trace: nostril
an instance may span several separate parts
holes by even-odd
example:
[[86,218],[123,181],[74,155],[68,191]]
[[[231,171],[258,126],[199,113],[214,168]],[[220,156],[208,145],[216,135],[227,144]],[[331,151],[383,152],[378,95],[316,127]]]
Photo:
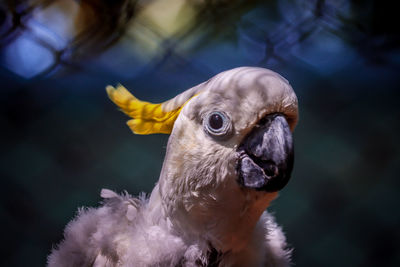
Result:
[[276,177],[278,175],[279,171],[277,166],[273,163],[269,163],[264,166],[264,170],[265,174],[271,178]]

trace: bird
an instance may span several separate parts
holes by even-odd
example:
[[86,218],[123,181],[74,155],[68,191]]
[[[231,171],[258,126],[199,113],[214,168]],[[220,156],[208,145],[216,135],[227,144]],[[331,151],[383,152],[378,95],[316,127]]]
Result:
[[126,192],[119,194],[108,189],[101,189],[101,206],[94,208],[80,208],[76,216],[65,228],[63,240],[53,248],[47,262],[49,266],[237,266],[291,266],[292,249],[287,243],[284,232],[267,208],[289,181],[294,162],[293,132],[298,120],[298,102],[296,94],[287,80],[273,70],[257,67],[238,67],[220,73],[206,81],[189,89],[167,101],[157,104],[139,100],[121,85],[106,88],[109,97],[130,119],[127,123],[133,133],[141,135],[159,133],[170,134],[159,179],[148,198],[144,193],[134,198]]

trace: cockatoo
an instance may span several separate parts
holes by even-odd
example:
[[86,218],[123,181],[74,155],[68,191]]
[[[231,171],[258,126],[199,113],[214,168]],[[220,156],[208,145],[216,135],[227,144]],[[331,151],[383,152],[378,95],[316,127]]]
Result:
[[170,133],[165,158],[159,180],[149,198],[142,196],[135,198],[125,193],[121,195],[106,189],[101,190],[103,205],[97,208],[80,209],[77,216],[67,225],[63,240],[52,252],[48,259],[48,266],[290,266],[291,251],[287,246],[284,234],[271,215],[266,210],[272,200],[276,198],[279,190],[287,184],[293,167],[293,145],[292,134],[298,119],[298,104],[296,95],[286,79],[271,70],[252,67],[241,67],[223,72],[163,103],[157,104],[141,101],[132,95],[121,85],[115,87],[107,86],[107,92],[111,100],[125,113],[132,118],[127,124],[135,134]]

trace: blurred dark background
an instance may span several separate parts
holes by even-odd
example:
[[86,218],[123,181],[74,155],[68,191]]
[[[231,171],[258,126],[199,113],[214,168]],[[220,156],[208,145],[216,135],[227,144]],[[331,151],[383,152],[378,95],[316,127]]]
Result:
[[400,266],[400,185],[399,100],[400,40],[397,8],[385,1],[283,0],[278,1],[168,0],[140,1],[2,0],[0,4],[0,112],[1,135],[0,141],[1,217],[1,266],[43,266],[53,245],[61,240],[64,227],[80,206],[96,206],[100,200],[99,192],[103,188],[132,193],[150,192],[159,177],[168,135],[134,136],[125,124],[127,119],[108,99],[104,89],[107,84],[122,83],[139,98],[154,102],[162,102],[224,70],[244,65],[265,67],[279,72],[290,81],[299,98],[300,120],[295,132],[296,154],[293,178],[270,209],[284,228],[289,242],[293,248],[295,266]]

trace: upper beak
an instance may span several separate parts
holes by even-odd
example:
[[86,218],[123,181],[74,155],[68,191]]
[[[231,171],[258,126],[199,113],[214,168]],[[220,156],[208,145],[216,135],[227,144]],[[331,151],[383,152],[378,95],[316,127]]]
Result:
[[274,192],[280,190],[286,185],[290,178],[291,172],[293,168],[294,154],[292,135],[287,121],[282,114],[271,114],[261,120],[244,140],[238,150],[239,154],[238,170],[239,174],[239,183],[243,186],[260,190],[264,190],[270,192]]

